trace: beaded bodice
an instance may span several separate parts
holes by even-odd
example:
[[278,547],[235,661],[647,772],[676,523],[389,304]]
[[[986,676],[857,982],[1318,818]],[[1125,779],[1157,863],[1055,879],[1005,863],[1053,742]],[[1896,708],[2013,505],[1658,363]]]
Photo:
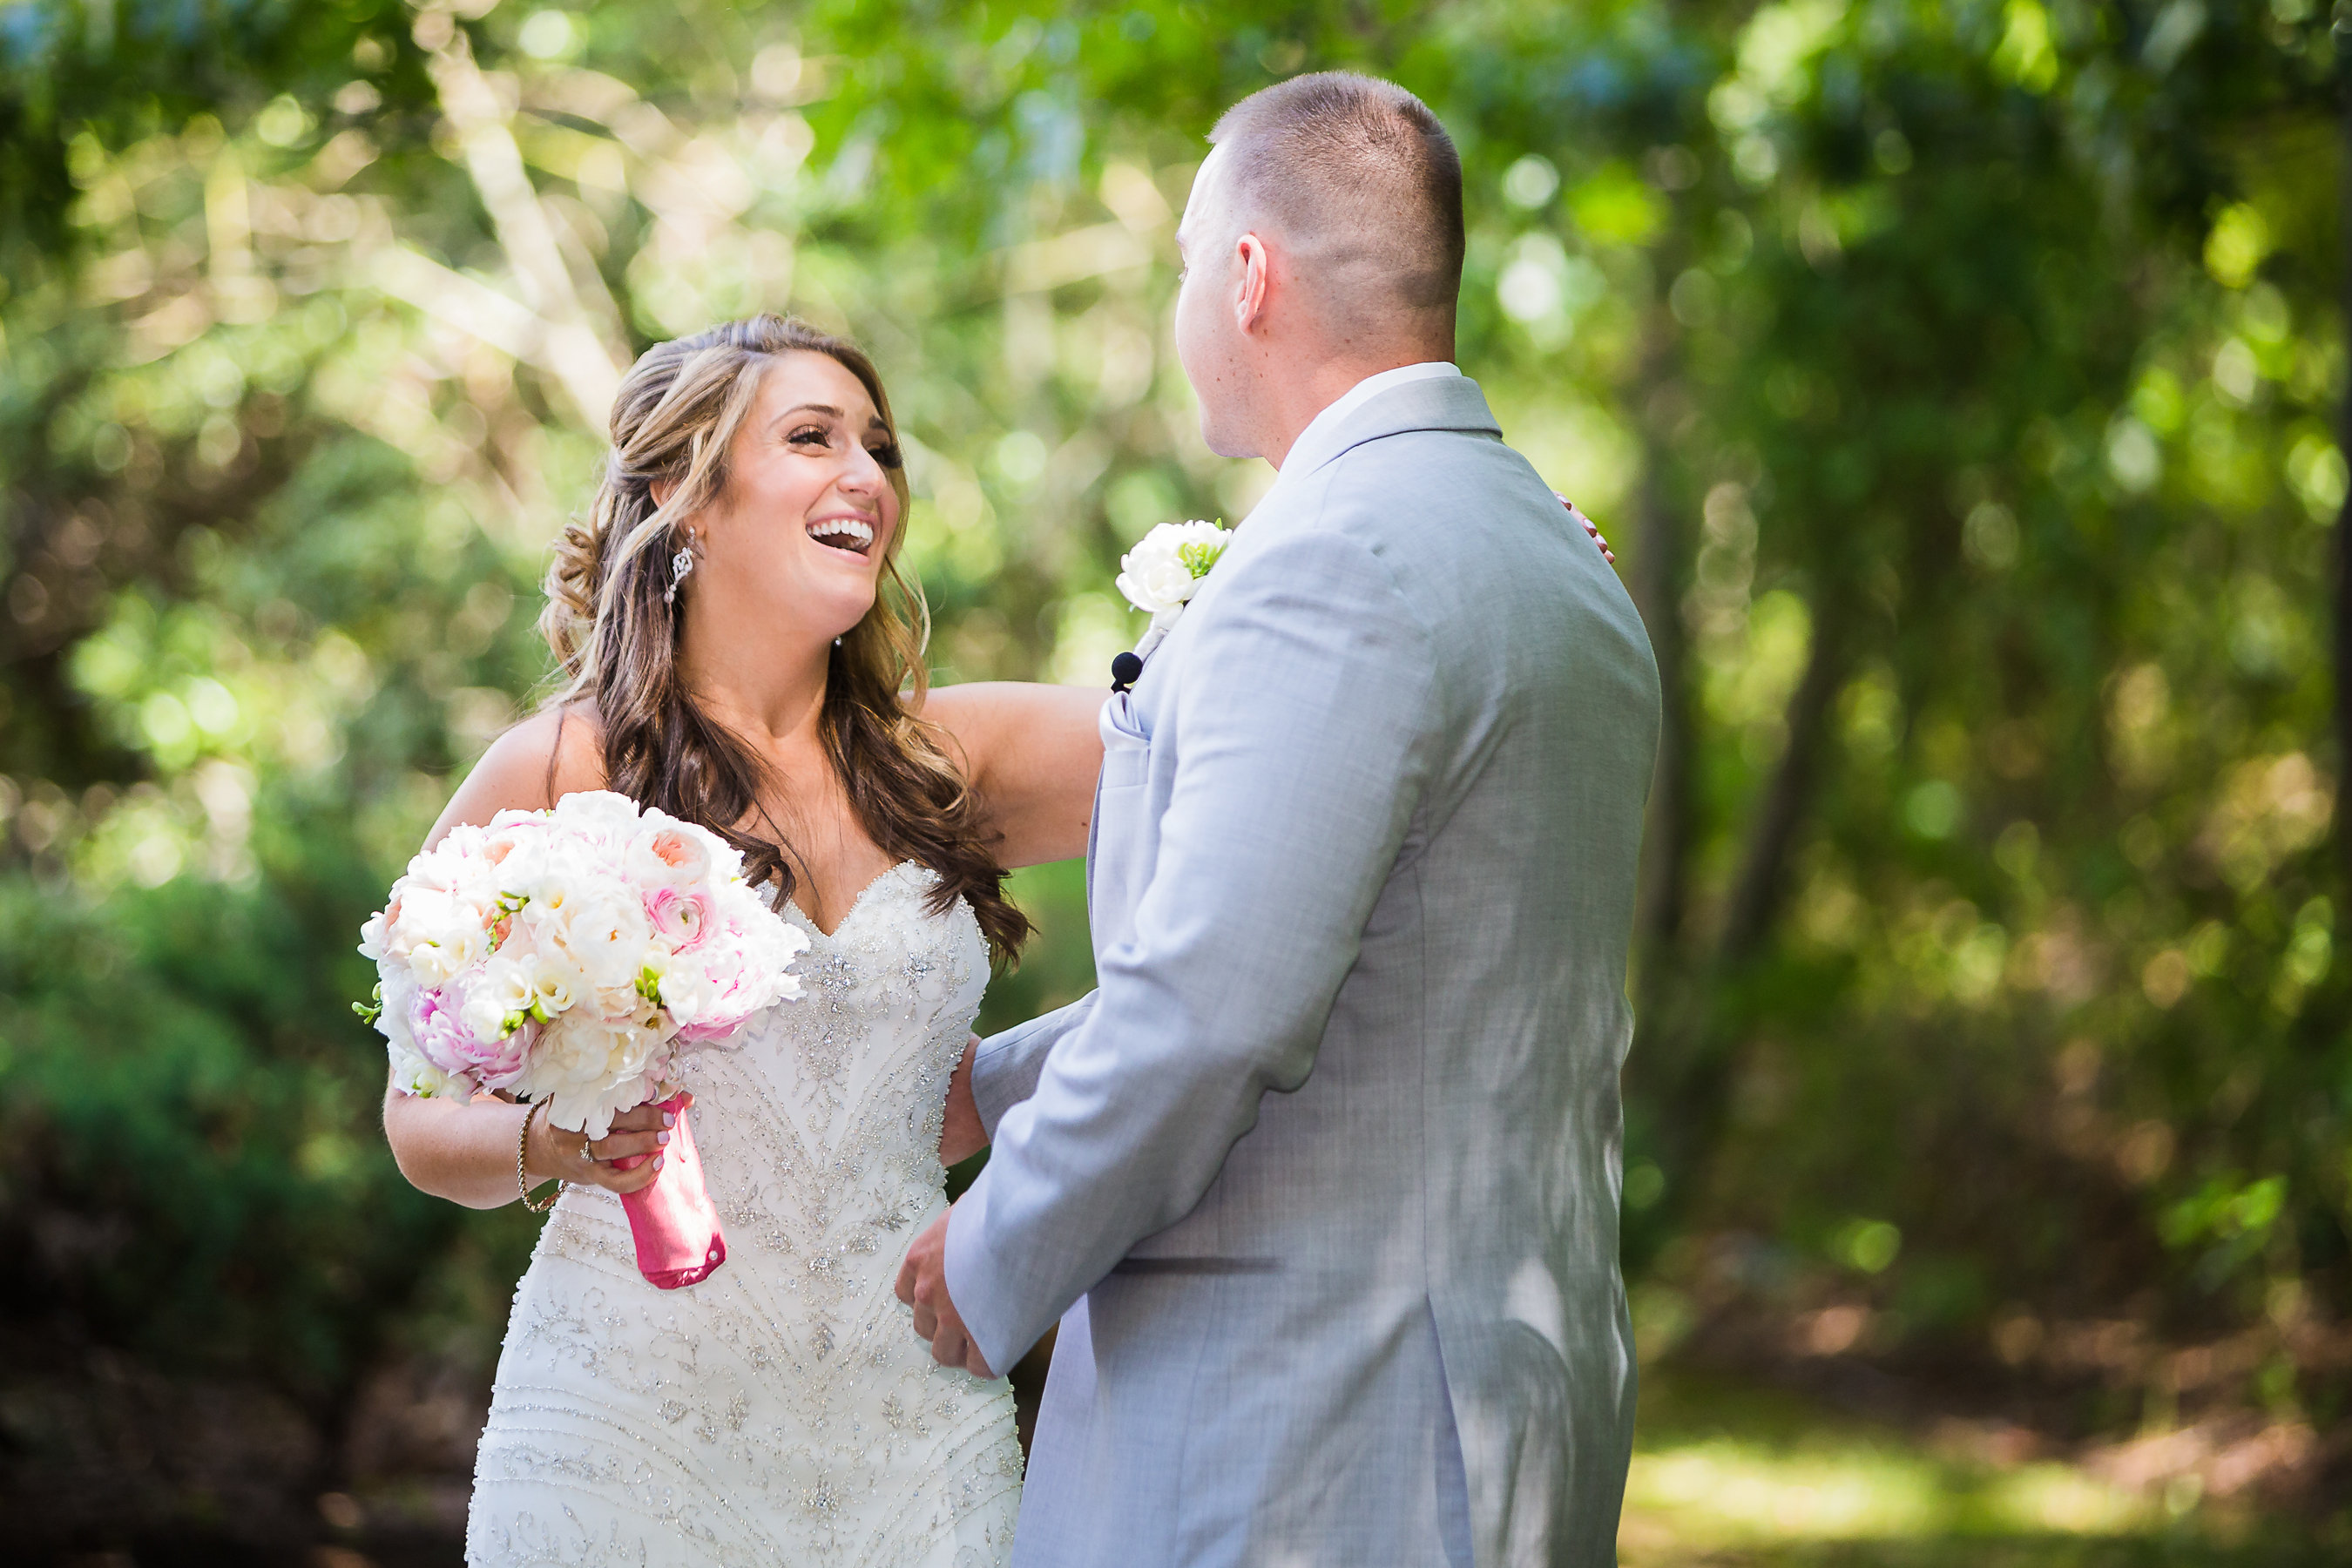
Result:
[[877,879],[828,937],[789,903],[782,913],[812,938],[795,966],[805,994],[758,1016],[728,1047],[691,1054],[683,1074],[706,1176],[727,1235],[729,1260],[700,1285],[664,1293],[639,1279],[619,1202],[601,1190],[572,1188],[557,1205],[519,1293],[478,1464],[468,1562],[938,1564],[951,1568],[1004,1560],[1021,1465],[1005,1388],[935,1366],[892,1292],[904,1247],[944,1206],[937,1151],[947,1089],[987,978],[986,950],[968,906],[928,913],[934,874],[907,863]]

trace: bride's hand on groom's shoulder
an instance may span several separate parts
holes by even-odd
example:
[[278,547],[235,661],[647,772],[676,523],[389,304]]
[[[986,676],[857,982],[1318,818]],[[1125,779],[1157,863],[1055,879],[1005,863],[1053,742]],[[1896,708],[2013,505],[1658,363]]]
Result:
[[[532,1134],[531,1174],[538,1180],[557,1179],[625,1194],[650,1186],[659,1173],[676,1118],[658,1102],[617,1114],[606,1137],[591,1142],[579,1133],[549,1127],[543,1115],[535,1121]],[[681,1113],[693,1103],[690,1095],[680,1107]]]
[[1616,563],[1615,555],[1595,523],[1561,492],[1555,490],[1554,495],[1597,544],[1607,562],[1612,565]]
[[981,1119],[971,1089],[971,1071],[980,1040],[976,1034],[969,1037],[961,1060],[951,1076],[948,1091],[940,1149],[941,1165],[953,1168],[988,1146],[989,1139]]

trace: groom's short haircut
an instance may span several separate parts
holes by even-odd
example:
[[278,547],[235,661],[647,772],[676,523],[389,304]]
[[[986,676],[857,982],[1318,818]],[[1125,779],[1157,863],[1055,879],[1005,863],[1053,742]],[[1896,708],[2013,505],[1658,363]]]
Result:
[[1299,76],[1259,91],[1227,110],[1208,138],[1224,153],[1239,233],[1262,222],[1292,246],[1318,292],[1353,310],[1383,304],[1404,318],[1397,325],[1423,329],[1439,324],[1450,343],[1465,247],[1461,163],[1454,143],[1436,116],[1414,95],[1393,83],[1349,72],[1331,71]]

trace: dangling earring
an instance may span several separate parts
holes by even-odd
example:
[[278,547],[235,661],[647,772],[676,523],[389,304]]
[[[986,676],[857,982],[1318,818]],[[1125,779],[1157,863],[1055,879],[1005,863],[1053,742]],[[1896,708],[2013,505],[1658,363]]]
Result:
[[693,571],[698,560],[692,552],[690,535],[688,542],[681,544],[670,560],[670,580],[664,595],[665,604],[674,604],[678,587]]

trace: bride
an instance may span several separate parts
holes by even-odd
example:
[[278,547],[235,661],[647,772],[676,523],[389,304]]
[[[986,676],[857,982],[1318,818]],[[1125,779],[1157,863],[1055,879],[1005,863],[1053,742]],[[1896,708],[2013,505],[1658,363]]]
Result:
[[656,1107],[630,1113],[593,1144],[496,1097],[463,1104],[387,1093],[383,1124],[401,1169],[421,1189],[478,1208],[500,1205],[552,1179],[565,1184],[518,1290],[479,1454],[466,1548],[468,1563],[834,1563],[963,1568],[1008,1559],[1023,1467],[1007,1387],[934,1364],[892,1294],[900,1252],[944,1206],[941,1169],[982,1145],[977,1126],[948,1123],[946,1105],[992,961],[1015,952],[1028,924],[1001,891],[1003,868],[1081,854],[1100,759],[1093,691],[992,683],[927,693],[915,595],[895,570],[908,496],[885,389],[863,353],[798,321],[763,315],[651,349],[616,397],[610,457],[589,524],[570,526],[557,547],[542,626],[569,682],[550,706],[493,743],[433,831],[606,787],[719,832],[812,944],[796,963],[805,994],[755,1018],[729,1048],[696,1054],[685,1070],[698,1147],[729,1238],[729,1261],[700,1285],[663,1292],[638,1276],[619,1196],[656,1179],[671,1132]]

